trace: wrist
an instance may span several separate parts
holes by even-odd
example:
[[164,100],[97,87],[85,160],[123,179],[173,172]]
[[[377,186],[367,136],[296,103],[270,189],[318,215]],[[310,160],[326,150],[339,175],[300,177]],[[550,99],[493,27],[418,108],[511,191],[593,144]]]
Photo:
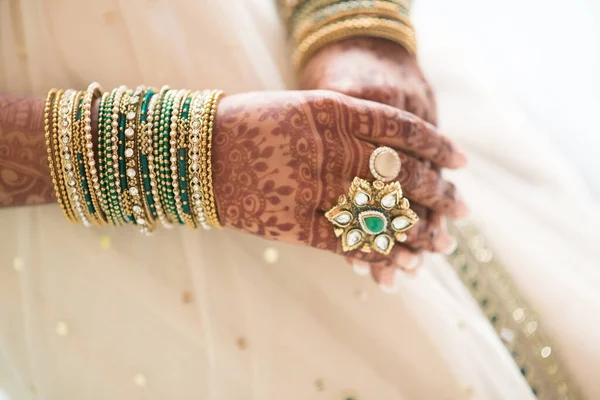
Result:
[[314,89],[323,88],[322,81],[332,82],[332,77],[344,76],[347,70],[359,67],[365,71],[384,70],[391,71],[409,68],[418,68],[416,57],[408,52],[404,47],[397,43],[385,39],[370,37],[359,37],[347,39],[325,46],[313,55],[305,64],[299,75],[300,86],[304,89]]

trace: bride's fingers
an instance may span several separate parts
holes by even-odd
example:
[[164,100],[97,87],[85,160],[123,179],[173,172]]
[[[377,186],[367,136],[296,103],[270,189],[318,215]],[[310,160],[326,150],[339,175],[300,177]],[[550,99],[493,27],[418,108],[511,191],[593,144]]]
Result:
[[416,262],[414,262],[411,269],[399,268],[383,264],[374,263],[369,266],[372,278],[378,283],[380,288],[383,292],[391,294],[397,292],[399,289],[399,278],[402,273],[406,273],[413,274],[416,270],[422,261],[422,256],[421,255],[415,257]]
[[466,165],[467,161],[465,154],[452,140],[440,133],[435,126],[406,111],[385,105],[366,101],[357,102],[356,106],[359,112],[353,114],[351,124],[352,132],[361,139],[377,145],[384,145],[408,152],[422,158],[429,160],[439,167],[452,168],[458,168]]
[[[401,184],[404,195],[410,200],[423,205],[451,218],[462,218],[467,216],[469,211],[465,203],[457,192],[455,185],[441,177],[441,173],[427,162],[419,160],[400,151],[396,151],[402,163],[397,181]],[[345,169],[342,177],[345,181],[346,185],[342,181],[336,184],[337,196],[346,191],[355,176],[371,181],[374,179],[369,168],[370,156],[376,147],[370,143],[358,140],[354,158],[347,161],[352,163],[351,167]],[[328,200],[333,200],[335,196],[331,195]]]
[[421,259],[420,252],[408,248],[400,243],[396,243],[389,255],[385,256],[375,252],[365,253],[358,251],[344,253],[346,256],[346,260],[351,264],[358,275],[364,275],[368,274],[368,270],[371,266],[376,264],[381,265],[386,265],[396,267],[406,271],[411,271],[418,265]]
[[405,196],[410,200],[423,205],[452,218],[463,218],[467,216],[469,212],[465,203],[457,192],[455,185],[448,181],[443,179],[440,172],[424,162],[398,151],[402,164],[400,173],[397,179],[401,185]]
[[407,238],[402,244],[411,249],[420,251],[439,252],[446,253],[451,251],[455,245],[455,240],[447,231],[444,217],[439,213],[435,212],[417,204],[412,204],[411,208],[416,212],[420,219],[412,228],[405,232]]
[[401,273],[399,269],[392,266],[381,265],[377,264],[373,264],[371,267],[371,274],[373,278],[378,284],[381,290],[385,293],[391,294],[398,292],[399,288],[399,274]]

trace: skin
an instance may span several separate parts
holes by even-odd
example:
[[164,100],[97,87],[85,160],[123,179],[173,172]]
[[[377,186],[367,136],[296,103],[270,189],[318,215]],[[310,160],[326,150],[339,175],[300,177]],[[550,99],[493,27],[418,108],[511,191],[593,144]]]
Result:
[[55,201],[47,160],[43,121],[43,99],[37,98],[0,95],[0,206],[33,205],[46,203]]
[[[223,99],[218,109],[213,144],[213,179],[219,213],[224,226],[272,239],[301,244],[341,253],[340,244],[324,214],[346,190],[354,176],[370,178],[368,163],[370,154],[378,145],[385,144],[397,148],[405,166],[399,178],[407,197],[415,202],[415,210],[421,214],[421,220],[405,244],[396,246],[389,257],[373,254],[357,253],[350,255],[364,261],[394,265],[413,252],[423,250],[438,251],[447,244],[441,230],[425,228],[431,224],[426,207],[448,216],[461,215],[464,206],[452,184],[442,179],[435,165],[453,168],[463,165],[464,157],[454,144],[439,133],[435,127],[407,112],[388,106],[327,91],[279,92],[262,92],[228,96]],[[46,203],[55,201],[49,176],[42,122],[43,99],[3,96],[0,100],[0,147],[3,151],[0,196],[2,206]]]
[[[453,185],[441,178],[441,168],[457,168],[465,165],[466,159],[456,145],[439,133],[435,125],[435,105],[432,92],[419,69],[415,59],[394,43],[376,39],[354,39],[324,48],[311,59],[300,76],[303,87],[325,89],[320,91],[251,93],[225,97],[218,108],[213,143],[213,179],[220,219],[224,226],[271,239],[310,246],[342,254],[340,244],[324,214],[347,189],[354,175],[371,180],[368,164],[369,155],[378,146],[385,145],[397,149],[403,166],[398,180],[421,220],[409,233],[406,243],[396,245],[389,257],[373,253],[344,253],[356,265],[368,268],[377,281],[391,287],[394,283],[396,267],[411,270],[420,259],[422,251],[444,251],[453,244],[445,230],[443,217],[463,217],[468,211]],[[49,177],[43,123],[43,98],[0,95],[0,206],[34,205],[55,202],[54,191]]]
[[[400,45],[384,39],[363,37],[347,39],[325,47],[315,54],[308,62],[300,75],[301,86],[305,89],[328,89],[363,99],[371,100],[403,109],[432,124],[437,125],[437,113],[434,92],[422,73],[415,56],[411,55]],[[369,270],[376,281],[388,287],[395,287],[396,275],[394,266],[371,264],[351,260],[358,274],[368,274]],[[416,210],[421,217],[427,213],[429,224],[419,224],[409,232],[409,236],[425,237],[422,231],[427,230],[433,238],[435,231],[442,231],[441,236],[447,236],[444,215],[435,209]],[[413,269],[419,262],[418,252],[413,257],[405,259],[399,265],[403,270]],[[468,213],[466,207],[451,217],[462,217]],[[403,164],[403,169],[412,169],[411,165]],[[454,247],[452,242],[448,248]],[[409,264],[414,267],[408,269]]]

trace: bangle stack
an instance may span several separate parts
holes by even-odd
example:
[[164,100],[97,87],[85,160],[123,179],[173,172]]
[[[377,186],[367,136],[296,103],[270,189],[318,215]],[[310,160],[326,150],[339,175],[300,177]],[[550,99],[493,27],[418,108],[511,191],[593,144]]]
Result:
[[416,41],[413,27],[409,19],[410,7],[410,2],[406,0],[298,0],[291,3],[281,3],[280,8],[287,22],[295,50],[293,57],[294,64],[298,70],[305,64],[309,57],[326,45],[348,38],[361,36],[383,38],[400,44],[411,54],[416,54]]
[[[200,226],[207,229],[220,227],[212,185],[212,134],[216,110],[223,92],[218,90],[194,92],[164,88],[158,90],[142,86],[132,90],[123,86],[105,93],[98,83],[92,83],[86,91],[52,89],[46,97],[44,127],[51,177],[57,198],[65,216],[71,222],[80,222],[86,226],[119,225],[136,225],[142,233],[151,233],[157,222],[166,227],[181,224],[193,228]],[[92,103],[99,102],[97,147],[93,144]]]

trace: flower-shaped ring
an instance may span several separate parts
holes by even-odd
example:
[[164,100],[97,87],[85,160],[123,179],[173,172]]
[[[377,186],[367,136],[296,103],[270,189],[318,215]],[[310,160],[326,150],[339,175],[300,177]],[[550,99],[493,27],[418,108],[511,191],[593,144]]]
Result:
[[364,252],[374,251],[386,255],[390,253],[396,240],[403,243],[406,239],[406,231],[413,227],[419,218],[415,212],[411,210],[409,200],[404,196],[399,182],[386,183],[382,182],[395,179],[400,170],[400,161],[397,154],[393,149],[386,147],[380,147],[375,150],[370,161],[371,172],[378,180],[371,182],[355,177],[350,187],[347,195],[340,196],[338,203],[324,215],[334,226],[334,231],[337,237],[341,237],[343,251],[347,252],[358,249]]

